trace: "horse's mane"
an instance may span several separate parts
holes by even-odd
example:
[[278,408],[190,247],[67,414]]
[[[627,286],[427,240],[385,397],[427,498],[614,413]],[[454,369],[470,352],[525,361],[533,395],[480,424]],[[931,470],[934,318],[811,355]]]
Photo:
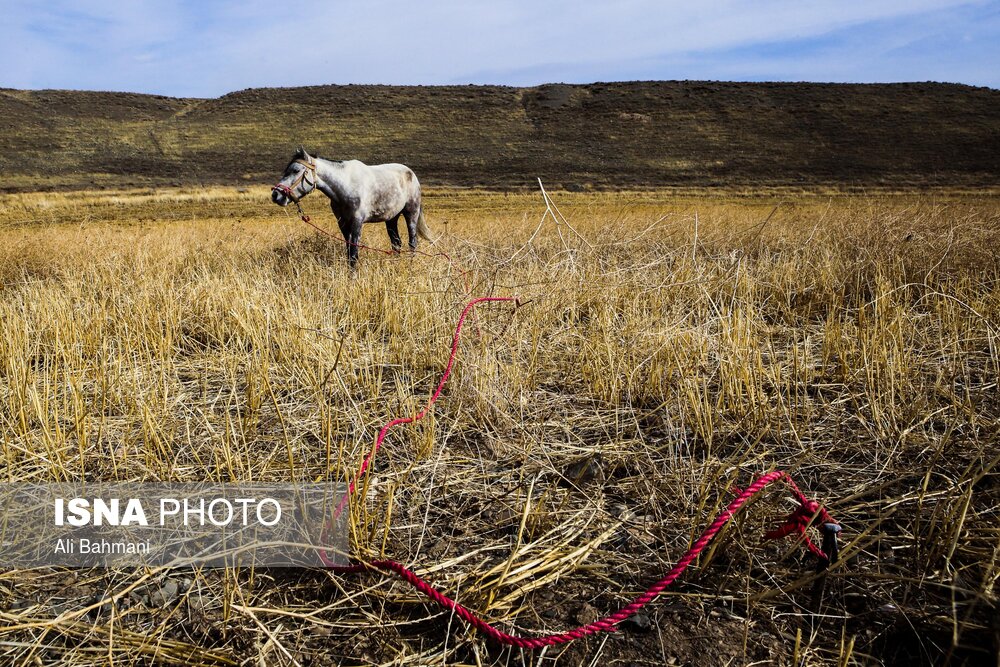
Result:
[[[305,158],[307,155],[303,148],[300,147],[293,156],[292,161],[294,161],[297,159]],[[343,160],[333,159],[329,158],[319,155],[310,155],[314,159],[321,159],[329,162],[333,162],[338,163],[343,162]]]

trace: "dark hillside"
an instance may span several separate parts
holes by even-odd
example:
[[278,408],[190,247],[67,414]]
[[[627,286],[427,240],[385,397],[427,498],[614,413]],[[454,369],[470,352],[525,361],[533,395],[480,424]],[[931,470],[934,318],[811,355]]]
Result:
[[638,82],[517,88],[490,86],[405,87],[345,86],[245,90],[208,101],[113,93],[0,90],[0,190],[18,190],[67,186],[271,182],[299,142],[321,155],[374,162],[401,161],[413,166],[426,184],[511,188],[530,187],[538,175],[556,187],[597,187],[830,185],[851,187],[990,186],[1000,185],[1000,91],[952,84],[811,84],[680,82]]

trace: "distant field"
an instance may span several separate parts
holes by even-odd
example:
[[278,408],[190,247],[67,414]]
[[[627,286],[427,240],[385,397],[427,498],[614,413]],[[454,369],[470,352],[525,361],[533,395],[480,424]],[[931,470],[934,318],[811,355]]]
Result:
[[[392,432],[372,471],[367,494],[352,506],[353,550],[359,559],[395,557],[501,626],[530,634],[567,629],[619,608],[671,566],[697,533],[732,497],[730,488],[772,468],[786,469],[844,525],[844,559],[831,570],[821,602],[815,601],[811,565],[792,542],[763,542],[759,536],[793,508],[785,493],[774,489],[737,519],[705,557],[646,611],[654,626],[581,640],[540,657],[494,647],[390,577],[302,571],[1,572],[0,662],[72,665],[159,660],[166,664],[548,664],[830,664],[990,663],[1000,646],[1000,444],[1000,202],[989,195],[835,196],[779,191],[747,197],[664,192],[553,193],[565,224],[546,216],[540,195],[434,189],[425,202],[428,222],[469,282],[444,260],[363,254],[356,277],[349,274],[340,248],[268,202],[266,189],[209,187],[0,196],[0,469],[6,480],[287,480],[291,468],[314,479],[343,478],[359,463],[383,422],[421,407],[443,369],[457,314],[470,296],[518,294],[530,304],[481,306],[466,333],[454,376],[430,419]],[[303,202],[315,221],[336,228],[323,199]],[[368,225],[363,242],[389,247],[383,225]],[[164,605],[154,600],[171,580],[179,585]]]

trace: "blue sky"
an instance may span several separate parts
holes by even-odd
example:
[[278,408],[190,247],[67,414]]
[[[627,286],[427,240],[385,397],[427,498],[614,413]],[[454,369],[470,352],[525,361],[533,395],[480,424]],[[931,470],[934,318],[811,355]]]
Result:
[[546,82],[580,82],[646,79],[684,79],[873,82],[934,80],[1000,87],[1000,1],[854,0],[759,0],[708,2],[653,0],[551,0],[466,0],[459,2],[384,0],[273,1],[243,0],[50,0],[46,2],[0,1],[0,87],[117,90],[184,96],[214,96],[249,87],[358,83],[421,84],[478,83],[529,85]]

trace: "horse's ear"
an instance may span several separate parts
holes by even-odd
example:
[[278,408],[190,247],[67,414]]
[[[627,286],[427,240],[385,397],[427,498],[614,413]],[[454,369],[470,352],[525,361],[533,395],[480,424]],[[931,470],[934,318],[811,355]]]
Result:
[[297,150],[296,157],[301,158],[308,158],[310,157],[304,147],[300,145]]

